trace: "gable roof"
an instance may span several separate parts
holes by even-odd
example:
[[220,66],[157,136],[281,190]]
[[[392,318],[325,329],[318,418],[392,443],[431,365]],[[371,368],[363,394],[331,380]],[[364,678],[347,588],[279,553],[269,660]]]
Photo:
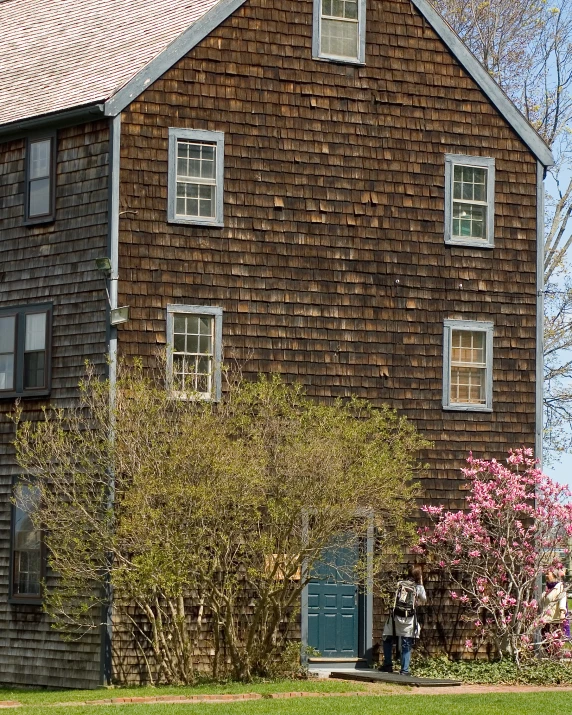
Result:
[[169,44],[209,11],[220,0],[4,0],[0,5],[0,125],[80,106],[105,102],[152,60],[163,53]]
[[[0,127],[80,107],[101,104],[106,116],[116,116],[143,91],[243,4],[246,0],[100,0],[50,0],[42,3],[35,0],[0,0],[0,25],[4,36],[0,58]],[[450,51],[544,167],[554,165],[551,150],[428,0],[411,0]]]

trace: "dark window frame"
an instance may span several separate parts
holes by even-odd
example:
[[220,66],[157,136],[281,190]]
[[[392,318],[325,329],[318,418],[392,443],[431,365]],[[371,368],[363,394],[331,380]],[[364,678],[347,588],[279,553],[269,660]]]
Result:
[[15,492],[19,479],[16,475],[12,480],[12,498],[10,516],[10,547],[9,570],[9,586],[8,603],[15,605],[43,605],[43,583],[45,579],[47,570],[47,553],[43,536],[43,532],[40,531],[40,594],[34,594],[24,595],[14,593],[14,570],[15,562],[14,558],[15,546],[15,534],[16,520],[15,516],[16,506],[14,502]]
[[[53,306],[50,302],[42,304],[17,305],[0,308],[0,317],[16,316],[15,333],[14,368],[14,389],[0,391],[0,400],[19,398],[33,398],[49,396],[51,389],[52,328]],[[45,372],[45,379],[44,386],[39,388],[24,388],[24,364],[25,342],[25,318],[26,314],[45,313],[46,313]]]
[[[50,131],[41,133],[29,135],[26,139],[25,160],[25,178],[24,225],[30,226],[52,222],[55,220],[55,204],[56,182],[57,156],[57,131]],[[30,172],[31,144],[43,140],[50,140],[50,170],[49,181],[50,193],[49,212],[45,214],[30,216],[29,208],[30,204]]]

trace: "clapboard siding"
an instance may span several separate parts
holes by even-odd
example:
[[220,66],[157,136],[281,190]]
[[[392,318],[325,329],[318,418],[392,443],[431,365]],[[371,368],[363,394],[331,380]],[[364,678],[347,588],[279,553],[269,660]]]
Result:
[[[281,0],[250,0],[138,97],[122,115],[119,303],[131,306],[130,321],[118,330],[121,353],[146,357],[148,363],[165,344],[166,305],[170,303],[216,305],[224,308],[223,336],[225,357],[245,361],[246,374],[277,372],[306,384],[309,393],[321,399],[357,394],[379,405],[386,403],[413,420],[423,435],[435,443],[423,457],[429,464],[423,497],[456,508],[465,503],[461,470],[467,454],[501,458],[511,446],[534,446],[535,420],[536,275],[536,163],[532,154],[407,0],[368,0],[366,62],[364,68],[311,60],[312,4],[309,0],[286,4]],[[167,166],[169,126],[225,132],[224,229],[167,224]],[[494,409],[492,414],[442,411],[443,322],[446,318],[494,321]],[[494,250],[444,245],[445,152],[493,157],[496,163]],[[377,603],[374,635],[379,642],[382,619]]]
[[[106,300],[104,280],[95,268],[95,259],[107,253],[108,143],[108,123],[103,121],[60,130],[58,135],[56,204],[56,221],[45,226],[24,227],[24,139],[0,143],[0,306],[53,302],[51,403],[65,407],[76,396],[78,383],[83,373],[85,360],[92,361],[103,373],[106,359]],[[99,637],[91,636],[74,643],[66,643],[51,629],[47,618],[38,606],[9,605],[8,601],[9,571],[10,499],[12,476],[18,473],[10,443],[14,433],[7,417],[15,402],[2,400],[0,404],[0,682],[31,685],[93,687],[99,683]],[[45,401],[25,400],[24,405],[26,416],[35,418]]]

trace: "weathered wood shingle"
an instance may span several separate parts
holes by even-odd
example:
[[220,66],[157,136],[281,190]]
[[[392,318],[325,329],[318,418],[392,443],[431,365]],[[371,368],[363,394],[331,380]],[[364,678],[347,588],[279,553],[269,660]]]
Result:
[[[104,280],[95,267],[95,260],[107,252],[108,123],[104,121],[59,131],[58,138],[56,196],[56,220],[47,226],[23,227],[24,205],[24,140],[0,143],[0,214],[0,306],[53,302],[52,369],[52,404],[66,407],[77,395],[77,388],[87,359],[104,372],[106,363],[106,298]],[[71,643],[64,642],[51,626],[41,607],[8,604],[11,490],[12,477],[18,473],[12,446],[13,426],[8,416],[15,402],[0,400],[0,683],[39,685],[58,687],[95,687],[99,681],[99,634]],[[43,400],[23,400],[25,418],[39,418]]]

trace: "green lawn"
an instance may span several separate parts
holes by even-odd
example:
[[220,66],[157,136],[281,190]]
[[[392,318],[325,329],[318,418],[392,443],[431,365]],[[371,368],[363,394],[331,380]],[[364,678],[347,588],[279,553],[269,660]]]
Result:
[[368,690],[363,684],[332,680],[284,680],[279,681],[245,684],[233,682],[226,684],[214,684],[210,683],[189,687],[162,687],[105,688],[94,690],[36,690],[12,688],[0,688],[0,700],[15,700],[27,705],[38,705],[65,702],[96,700],[129,697],[151,697],[171,695],[188,695],[242,693],[256,693],[265,694],[283,692],[355,692]]
[[77,715],[81,714],[90,715],[313,715],[317,713],[321,715],[538,715],[543,712],[560,713],[569,713],[572,694],[548,692],[525,694],[444,695],[407,695],[320,699],[304,698],[293,700],[265,700],[248,703],[187,705],[174,705],[88,706],[77,708],[68,706],[48,709],[41,706],[27,706],[14,711],[21,715],[39,715],[44,713],[52,715]]

